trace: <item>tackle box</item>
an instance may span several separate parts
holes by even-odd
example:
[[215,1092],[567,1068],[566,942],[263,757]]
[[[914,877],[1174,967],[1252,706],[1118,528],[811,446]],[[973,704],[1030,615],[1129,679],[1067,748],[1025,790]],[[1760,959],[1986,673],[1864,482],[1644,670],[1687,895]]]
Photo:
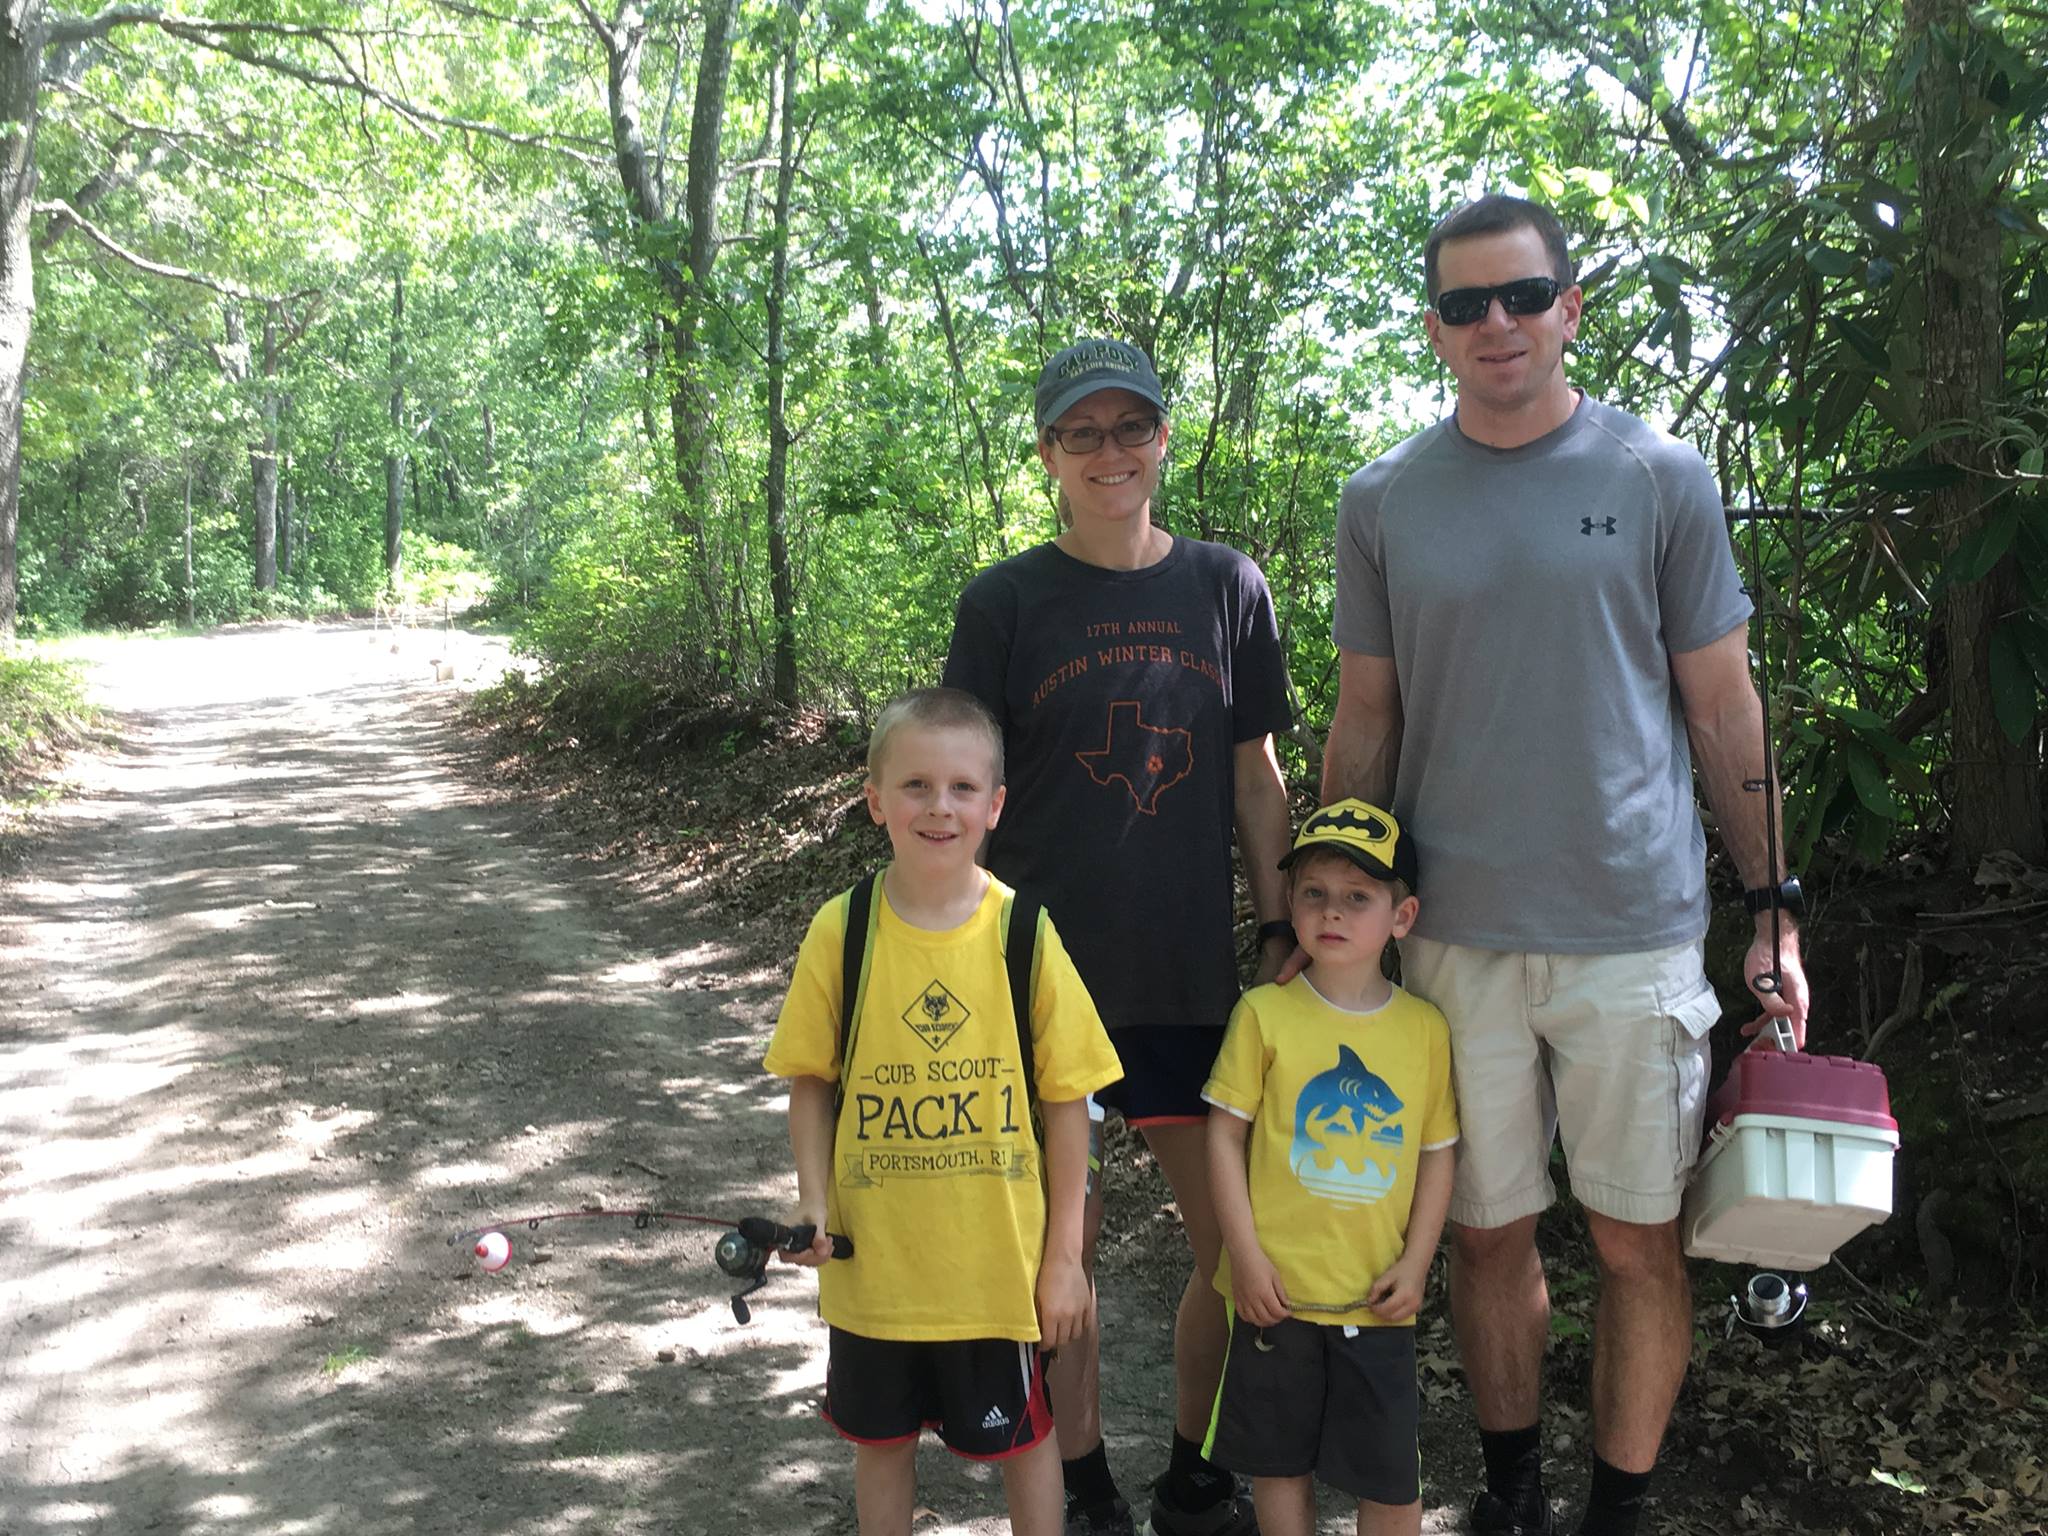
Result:
[[1892,1214],[1893,1162],[1899,1138],[1882,1069],[1848,1057],[1811,1055],[1759,1046],[1737,1055],[1725,1080],[1707,1102],[1705,1142],[1683,1202],[1680,1233],[1689,1256],[1797,1272],[1818,1269],[1850,1237]]

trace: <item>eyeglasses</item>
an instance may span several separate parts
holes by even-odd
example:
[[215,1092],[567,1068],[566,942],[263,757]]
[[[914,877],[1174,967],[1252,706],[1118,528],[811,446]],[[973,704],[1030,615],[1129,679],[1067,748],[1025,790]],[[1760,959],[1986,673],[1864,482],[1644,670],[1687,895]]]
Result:
[[1108,437],[1113,437],[1117,444],[1126,448],[1137,448],[1154,441],[1163,425],[1158,416],[1119,420],[1106,434],[1104,429],[1091,425],[1064,428],[1049,426],[1044,430],[1068,455],[1083,456],[1098,451]]
[[1551,309],[1564,288],[1554,277],[1534,276],[1488,287],[1469,287],[1445,291],[1438,295],[1434,307],[1441,323],[1456,327],[1477,323],[1487,317],[1494,299],[1498,298],[1507,314],[1517,316],[1541,314]]

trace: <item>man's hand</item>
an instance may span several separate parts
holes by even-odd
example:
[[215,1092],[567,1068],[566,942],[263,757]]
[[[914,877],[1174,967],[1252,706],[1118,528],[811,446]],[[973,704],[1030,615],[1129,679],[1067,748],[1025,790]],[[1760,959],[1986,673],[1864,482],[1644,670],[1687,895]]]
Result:
[[1233,1251],[1231,1257],[1231,1279],[1235,1308],[1238,1315],[1260,1327],[1274,1325],[1291,1317],[1291,1309],[1283,1284],[1276,1268],[1260,1248],[1254,1246],[1241,1256]]
[[1770,975],[1774,958],[1769,912],[1757,915],[1757,932],[1744,958],[1744,977],[1763,1012],[1740,1030],[1745,1037],[1752,1037],[1768,1027],[1772,1018],[1783,1018],[1789,1021],[1797,1050],[1805,1048],[1809,998],[1796,923],[1780,912],[1777,957],[1780,974],[1778,991],[1758,991],[1756,981]]
[[1367,1300],[1370,1310],[1383,1320],[1396,1323],[1407,1321],[1418,1313],[1424,1295],[1431,1255],[1426,1253],[1412,1258],[1406,1254],[1389,1269],[1375,1280],[1368,1293]]
[[808,1225],[813,1228],[813,1238],[808,1248],[782,1251],[777,1256],[785,1262],[806,1267],[817,1267],[831,1260],[833,1253],[832,1241],[826,1230],[826,1216],[823,1210],[799,1209],[792,1215],[788,1224],[793,1228]]
[[1085,1334],[1093,1324],[1096,1305],[1094,1289],[1081,1263],[1077,1259],[1048,1256],[1041,1263],[1036,1290],[1036,1302],[1040,1331],[1039,1347],[1044,1350],[1053,1350],[1075,1342]]

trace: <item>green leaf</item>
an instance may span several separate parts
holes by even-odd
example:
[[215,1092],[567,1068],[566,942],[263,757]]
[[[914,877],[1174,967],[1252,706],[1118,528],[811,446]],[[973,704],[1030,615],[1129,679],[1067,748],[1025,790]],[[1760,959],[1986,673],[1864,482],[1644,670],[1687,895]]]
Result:
[[1696,279],[1691,268],[1681,260],[1661,253],[1652,253],[1646,258],[1645,267],[1652,280],[1676,288]]
[[2002,729],[2010,741],[2020,745],[2032,734],[2037,716],[2038,687],[2034,671],[2014,633],[2012,621],[1994,627],[1990,638],[1989,659],[1989,678],[1995,714]]
[[1843,747],[1848,774],[1858,799],[1867,810],[1888,820],[1898,819],[1901,811],[1887,781],[1884,770],[1875,757],[1858,743],[1850,742]]
[[2018,507],[2009,500],[1981,526],[1962,539],[1943,565],[1941,581],[1965,583],[1979,581],[1990,572],[2011,546],[2019,525]]
[[1892,365],[1889,353],[1883,341],[1863,326],[1841,315],[1831,314],[1828,318],[1830,329],[1845,342],[1871,367],[1881,370],[1889,369]]
[[1805,258],[1809,266],[1824,276],[1837,278],[1846,276],[1857,269],[1860,263],[1853,253],[1829,246],[1813,246],[1806,249]]
[[2043,472],[2044,462],[2044,450],[2042,446],[2036,445],[2023,452],[2018,464],[2019,473],[2027,475],[2038,475]]
[[1965,478],[1965,472],[1957,466],[1922,461],[1897,466],[1847,478],[1866,482],[1875,489],[1908,494],[1935,490],[1959,483]]
[[1928,1491],[1928,1486],[1922,1478],[1910,1471],[1892,1471],[1884,1469],[1872,1468],[1870,1475],[1873,1480],[1910,1494],[1925,1495]]

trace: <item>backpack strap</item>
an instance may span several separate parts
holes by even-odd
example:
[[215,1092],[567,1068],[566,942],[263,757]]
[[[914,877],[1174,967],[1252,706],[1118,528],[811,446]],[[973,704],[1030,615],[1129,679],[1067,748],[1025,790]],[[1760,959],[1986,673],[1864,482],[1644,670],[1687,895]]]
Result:
[[1035,1084],[1035,1055],[1031,1032],[1035,978],[1044,905],[1024,892],[1013,892],[1003,903],[1000,926],[1003,937],[1005,967],[1018,1040],[1018,1048],[1025,1095],[1036,1133],[1038,1121],[1038,1105]]
[[845,1074],[850,1064],[879,922],[879,905],[876,900],[877,876],[871,872],[846,892],[847,909],[842,951],[839,1076],[835,1084],[834,1109],[835,1115],[843,1103]]

